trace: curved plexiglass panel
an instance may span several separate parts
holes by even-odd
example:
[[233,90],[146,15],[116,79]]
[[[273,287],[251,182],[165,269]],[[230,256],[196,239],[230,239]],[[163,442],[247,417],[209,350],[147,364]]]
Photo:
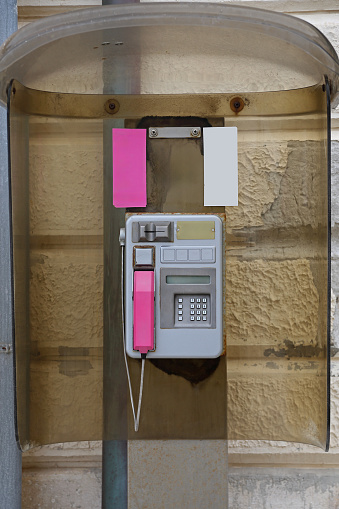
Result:
[[[27,89],[15,82],[11,89],[11,130],[16,318],[17,391],[19,434],[22,445],[84,439],[201,438],[249,438],[299,441],[325,447],[327,436],[327,213],[326,94],[322,84],[303,90],[246,95],[247,104],[242,115],[232,113],[229,96],[219,95],[217,111],[208,96],[200,96],[201,102],[190,102],[186,96],[116,96],[120,107],[113,120],[97,119],[100,103],[103,110],[108,97],[87,96],[87,116],[91,111],[94,118],[80,119],[67,117],[68,105],[80,98],[60,95],[58,112],[54,95]],[[134,433],[122,345],[119,229],[125,225],[125,213],[145,213],[216,213],[223,219],[226,272],[224,292],[224,330],[227,347],[227,394],[226,389],[226,357],[201,360],[162,359],[147,361],[140,429]],[[147,139],[148,206],[144,209],[115,209],[112,204],[112,152],[111,135],[113,127],[140,128],[190,125],[193,117],[197,127],[232,126],[238,127],[239,183],[239,206],[221,208],[203,206],[203,156],[201,139]],[[133,389],[139,385],[140,361],[129,359]],[[26,158],[15,148],[27,140]],[[291,104],[300,104],[295,116],[290,111]],[[51,116],[42,115],[42,106],[51,112]],[[30,183],[22,186],[25,174]],[[161,117],[162,111],[173,115]],[[22,191],[14,191],[21,183]]]
[[[36,444],[82,440],[203,438],[264,439],[305,442],[325,448],[328,440],[328,336],[327,332],[328,278],[328,179],[326,79],[332,99],[336,98],[339,64],[331,44],[313,27],[300,20],[280,14],[234,6],[203,4],[184,4],[155,3],[90,9],[48,18],[23,28],[1,48],[0,92],[3,102],[9,93],[11,160],[16,371],[19,442],[23,448]],[[163,359],[147,361],[139,432],[134,431],[123,352],[122,338],[119,233],[128,215],[137,213],[216,214],[222,219],[224,260],[223,291],[225,351],[217,359]],[[202,128],[230,126],[238,128],[239,202],[238,207],[204,207],[203,152],[202,139],[146,139],[147,207],[138,209],[115,209],[112,204],[112,128],[140,129],[190,126]],[[140,360],[129,359],[135,399],[140,377]]]
[[335,51],[327,39],[313,26],[299,19],[277,13],[239,6],[196,3],[193,10],[191,3],[162,3],[118,5],[83,10],[47,18],[23,27],[3,45],[0,55],[0,96],[4,102],[9,81],[14,77],[28,87],[49,91],[83,94],[120,93],[197,93],[254,92],[270,90],[286,90],[314,85],[326,74],[332,82],[332,97],[337,93],[338,60]]

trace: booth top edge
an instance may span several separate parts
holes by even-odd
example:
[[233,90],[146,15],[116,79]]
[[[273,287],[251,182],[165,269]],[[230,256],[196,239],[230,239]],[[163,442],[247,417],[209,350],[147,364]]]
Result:
[[[25,26],[12,35],[0,48],[0,101],[6,102],[6,91],[10,80],[15,79],[27,86],[57,92],[48,85],[49,78],[43,78],[41,87],[38,86],[40,77],[35,80],[29,79],[27,69],[31,64],[31,60],[42,53],[46,47],[55,44],[56,52],[56,61],[63,59],[58,53],[60,47],[56,43],[64,38],[75,36],[86,38],[90,34],[112,30],[145,28],[182,26],[201,27],[212,31],[216,29],[237,29],[248,33],[248,46],[251,45],[253,34],[266,35],[288,45],[295,47],[317,65],[317,72],[328,76],[332,87],[331,93],[332,99],[337,95],[339,71],[338,55],[329,41],[318,29],[305,21],[289,15],[256,8],[215,3],[195,2],[193,11],[191,2],[145,2],[147,3],[100,6],[47,17]],[[69,81],[74,83],[74,90],[66,90],[72,93],[83,93],[77,89],[77,68],[74,67],[74,76],[69,76]],[[87,54],[84,50],[82,66],[86,64]],[[73,49],[71,44],[68,48],[70,55]],[[239,52],[245,49],[240,47]],[[263,86],[263,91],[268,89]]]

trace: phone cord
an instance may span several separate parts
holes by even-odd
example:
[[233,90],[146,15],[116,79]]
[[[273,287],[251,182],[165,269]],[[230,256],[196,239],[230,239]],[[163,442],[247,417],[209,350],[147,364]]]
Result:
[[139,392],[139,398],[138,402],[137,413],[135,411],[131,381],[126,351],[125,332],[125,324],[124,301],[124,247],[125,246],[121,245],[122,260],[121,261],[121,305],[122,313],[121,311],[122,326],[123,350],[127,376],[131,403],[134,421],[134,429],[136,433],[139,428],[139,424],[143,391],[145,363],[146,355],[142,355],[141,364],[141,372]]

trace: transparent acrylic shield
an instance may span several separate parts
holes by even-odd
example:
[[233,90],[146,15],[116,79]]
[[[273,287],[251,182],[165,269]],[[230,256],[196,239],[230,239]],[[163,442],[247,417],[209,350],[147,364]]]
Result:
[[[200,102],[185,96],[115,96],[121,106],[113,121],[100,113],[108,98],[104,96],[75,97],[66,95],[56,110],[55,95],[27,89],[14,81],[10,90],[10,121],[13,240],[18,429],[21,447],[54,442],[102,439],[267,439],[305,442],[325,447],[327,438],[327,193],[327,116],[325,87],[321,84],[306,89],[260,94],[245,94],[249,104],[241,116],[234,115],[229,106],[231,96],[219,95],[219,110],[211,109],[216,97],[199,96]],[[163,359],[147,361],[139,432],[134,431],[123,355],[121,309],[119,229],[124,226],[126,213],[218,213],[225,223],[224,329],[227,355],[227,379],[225,358],[193,360]],[[203,161],[202,140],[147,140],[147,207],[143,209],[115,209],[112,204],[111,127],[140,128],[191,125],[201,127],[229,125],[238,127],[239,185],[239,207],[203,207]],[[68,104],[79,100],[86,102],[93,118],[70,118]],[[139,387],[140,361],[129,359],[135,399]],[[47,115],[35,113],[43,105]],[[299,105],[292,116],[290,104]]]

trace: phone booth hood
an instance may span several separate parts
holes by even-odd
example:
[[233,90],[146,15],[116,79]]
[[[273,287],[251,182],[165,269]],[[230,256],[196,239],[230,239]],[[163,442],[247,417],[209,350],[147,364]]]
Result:
[[[329,321],[330,123],[330,103],[337,101],[339,60],[329,41],[314,27],[294,17],[253,8],[205,3],[153,3],[107,6],[52,16],[25,26],[6,41],[0,51],[0,100],[7,106],[9,128],[15,334],[17,434],[21,447],[65,441],[126,439],[217,438],[283,440],[313,444],[326,449],[329,442]],[[122,347],[119,229],[132,214],[217,214],[223,225],[223,315],[225,348],[218,359],[160,359],[150,361],[145,380],[143,410],[138,434],[133,431]],[[238,127],[239,206],[232,207],[203,207],[203,151],[201,140],[147,140],[147,207],[136,209],[116,209],[112,203],[112,128],[147,129],[165,127]],[[138,384],[139,360],[130,359],[132,383]]]

